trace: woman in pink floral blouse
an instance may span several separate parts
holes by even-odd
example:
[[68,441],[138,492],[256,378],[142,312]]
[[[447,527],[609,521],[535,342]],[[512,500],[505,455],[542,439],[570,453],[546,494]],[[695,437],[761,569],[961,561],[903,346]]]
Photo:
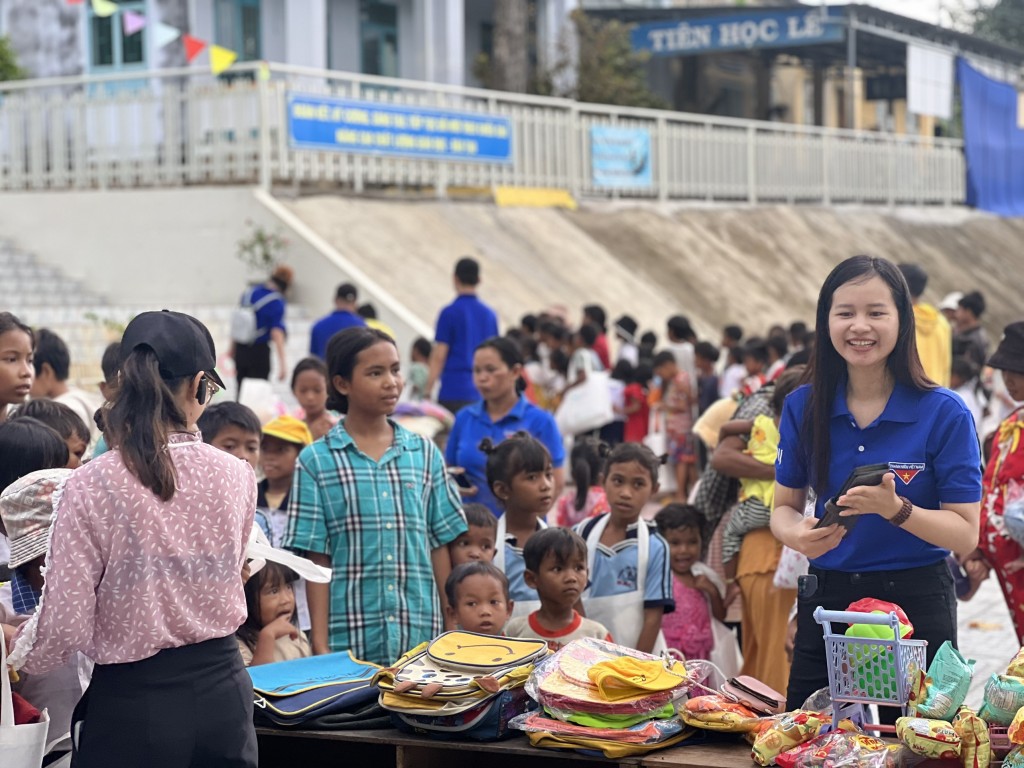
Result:
[[256,766],[256,743],[252,720],[253,694],[233,634],[247,616],[240,574],[256,505],[256,481],[250,465],[203,443],[195,425],[212,393],[224,386],[214,368],[216,353],[207,328],[189,315],[166,311],[142,313],[129,324],[122,339],[119,388],[105,418],[112,450],[74,472],[54,495],[56,511],[40,607],[14,638],[10,664],[34,674],[56,668],[76,649],[96,661],[91,683],[72,719],[76,768],[99,766]]

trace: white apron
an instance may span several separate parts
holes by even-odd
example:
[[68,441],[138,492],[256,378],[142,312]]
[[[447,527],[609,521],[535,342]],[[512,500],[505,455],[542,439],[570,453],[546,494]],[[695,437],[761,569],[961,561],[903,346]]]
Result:
[[[604,625],[611,635],[615,643],[631,648],[635,648],[643,627],[645,586],[649,559],[650,535],[646,522],[639,520],[637,527],[637,592],[597,597],[588,597],[589,590],[584,595],[584,606],[588,617]],[[605,515],[594,526],[587,539],[589,573],[594,573],[597,551],[601,537],[611,516]],[[652,653],[658,654],[667,647],[664,638],[660,630]]]
[[[504,573],[506,573],[505,545],[507,530],[506,519],[503,514],[498,520],[497,524],[496,541],[497,545],[493,564]],[[540,599],[534,600],[515,600],[513,608],[509,618],[526,616],[538,610],[541,606]],[[544,520],[538,518],[540,528],[548,528]]]

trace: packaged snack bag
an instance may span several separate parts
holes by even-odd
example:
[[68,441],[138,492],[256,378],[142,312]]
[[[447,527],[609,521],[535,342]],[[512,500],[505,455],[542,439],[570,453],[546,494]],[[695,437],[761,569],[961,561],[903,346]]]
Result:
[[975,712],[968,707],[961,706],[953,721],[953,727],[961,741],[961,761],[964,768],[988,768],[992,759],[992,753],[989,733],[987,724],[979,718]]
[[1010,662],[1006,671],[1006,675],[1024,678],[1024,648],[1021,648]]
[[896,768],[900,745],[888,745],[880,740],[862,733],[854,732],[835,731],[817,737],[778,756],[775,761],[782,768]]
[[968,661],[947,640],[938,649],[927,672],[927,684],[924,698],[916,703],[917,713],[920,717],[951,721],[967,696],[973,674],[974,660]]
[[1024,706],[1017,711],[1008,728],[1008,737],[1010,742],[1014,744],[1024,744]]
[[742,705],[719,695],[707,695],[688,699],[680,713],[681,718],[687,725],[707,730],[735,733],[746,733],[760,729],[761,722],[756,714]]
[[770,766],[778,755],[817,736],[824,725],[831,724],[831,715],[797,710],[774,717],[758,732],[752,748],[752,759],[761,766]]
[[951,760],[959,758],[961,747],[961,740],[950,724],[944,721],[910,717],[901,717],[896,720],[896,733],[901,742],[917,755],[938,760]]
[[985,688],[983,705],[977,714],[990,725],[1009,726],[1017,712],[1024,704],[1024,679],[1007,675],[994,675],[989,680]]
[[1024,768],[1024,747],[1020,746],[1016,746],[1011,750],[1003,760],[1002,764],[1002,768]]

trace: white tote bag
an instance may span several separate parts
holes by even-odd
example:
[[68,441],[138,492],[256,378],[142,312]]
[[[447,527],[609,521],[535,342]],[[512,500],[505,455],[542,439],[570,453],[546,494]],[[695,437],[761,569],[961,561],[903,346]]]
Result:
[[32,724],[14,725],[13,701],[8,669],[6,662],[6,644],[0,635],[0,764],[5,768],[40,768],[47,746],[47,739],[49,724],[48,714],[43,710],[40,722]]
[[609,374],[605,371],[590,371],[585,381],[567,392],[564,396],[555,414],[556,423],[562,435],[576,435],[598,429],[614,420],[614,415],[609,384]]
[[[668,452],[668,438],[663,428],[662,415],[656,411],[652,411],[649,422],[648,434],[643,438],[643,444],[651,450],[659,459]],[[664,494],[675,493],[677,489],[676,476],[670,463],[666,462],[659,467],[659,493]]]

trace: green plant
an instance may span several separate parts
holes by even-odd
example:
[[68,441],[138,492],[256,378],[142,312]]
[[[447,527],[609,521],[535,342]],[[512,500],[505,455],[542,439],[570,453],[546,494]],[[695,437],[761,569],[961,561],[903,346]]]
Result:
[[28,73],[18,65],[15,52],[8,37],[4,36],[0,36],[0,81],[24,79]]
[[288,242],[278,228],[271,232],[247,219],[248,234],[237,242],[236,256],[253,270],[260,272],[269,272],[280,263],[281,257],[288,247]]
[[106,317],[101,317],[96,313],[91,311],[84,313],[84,318],[89,321],[102,327],[112,339],[119,339],[123,334],[125,329],[134,317],[134,315],[130,317],[122,323]]

